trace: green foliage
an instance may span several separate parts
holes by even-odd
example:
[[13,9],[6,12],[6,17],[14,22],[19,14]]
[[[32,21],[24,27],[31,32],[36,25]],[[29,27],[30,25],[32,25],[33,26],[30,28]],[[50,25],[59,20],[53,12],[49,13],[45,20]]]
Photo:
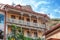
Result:
[[17,27],[17,31],[20,32],[21,32],[21,28]]
[[57,19],[50,19],[56,21],[60,21],[60,19],[56,18]]
[[27,37],[24,37],[24,40],[41,40],[41,38],[37,38],[35,39]]
[[24,37],[24,40],[32,40],[32,38],[26,37]]
[[16,25],[13,24],[12,26],[11,24],[12,30],[16,30],[17,29]]
[[41,40],[41,38],[36,39],[39,40]]
[[8,40],[11,40],[11,37],[9,35]]

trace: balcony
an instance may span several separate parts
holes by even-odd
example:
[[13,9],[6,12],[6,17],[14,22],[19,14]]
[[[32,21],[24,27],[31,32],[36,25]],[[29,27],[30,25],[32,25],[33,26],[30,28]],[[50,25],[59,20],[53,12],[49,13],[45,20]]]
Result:
[[19,20],[15,19],[7,18],[7,22],[9,22],[19,24],[28,26],[32,26],[38,28],[36,27],[40,28],[38,27],[42,28],[45,28],[44,25],[36,23],[24,21],[23,20]]
[[[43,38],[38,37],[34,38],[36,37],[27,37],[23,35],[19,34],[21,35],[17,37],[18,36],[14,35],[18,38],[14,38],[16,39],[19,40],[17,39],[24,40],[22,39],[27,40],[41,40]],[[6,39],[9,40],[10,39],[11,40],[12,38],[12,34],[7,34],[7,35]],[[13,37],[14,37],[14,36],[13,35]],[[21,38],[21,36],[22,36],[22,37]]]

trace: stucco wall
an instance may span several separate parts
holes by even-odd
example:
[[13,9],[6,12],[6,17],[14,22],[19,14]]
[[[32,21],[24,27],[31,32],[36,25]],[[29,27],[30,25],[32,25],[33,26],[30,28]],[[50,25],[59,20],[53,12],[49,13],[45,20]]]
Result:
[[53,35],[48,37],[47,39],[54,38],[60,39],[60,32],[57,32],[57,33]]

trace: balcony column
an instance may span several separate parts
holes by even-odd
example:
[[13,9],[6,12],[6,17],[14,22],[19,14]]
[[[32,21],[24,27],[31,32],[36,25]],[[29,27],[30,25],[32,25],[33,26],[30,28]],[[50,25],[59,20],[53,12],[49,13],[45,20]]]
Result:
[[39,33],[38,35],[38,29],[37,32],[37,39],[39,36],[38,37]]
[[38,17],[39,18],[37,15],[37,24],[38,26],[36,27],[39,27]]
[[31,24],[31,14],[29,14],[30,22],[30,26]]
[[[21,21],[23,17],[23,13],[21,13]],[[21,34],[23,30],[22,29],[22,25],[21,28]]]
[[[31,24],[31,14],[29,14],[30,22],[30,26]],[[31,29],[29,27],[30,37],[31,35]]]
[[23,17],[23,13],[21,13],[21,20]]

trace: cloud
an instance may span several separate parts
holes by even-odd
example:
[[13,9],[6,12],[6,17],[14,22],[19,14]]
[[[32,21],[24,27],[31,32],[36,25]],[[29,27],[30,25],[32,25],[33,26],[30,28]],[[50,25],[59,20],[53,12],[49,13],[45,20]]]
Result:
[[54,11],[60,13],[60,8],[56,8],[58,9],[54,9]]
[[0,0],[0,3],[8,4],[12,4],[13,1],[15,4],[26,5],[31,5],[34,12],[35,11],[41,13],[45,13],[46,14],[50,13],[50,17],[52,18],[57,17],[59,17],[60,14],[58,16],[57,13],[60,13],[60,8],[59,9],[60,5],[59,7],[60,3],[59,5],[60,2],[57,0],[58,1],[54,0]]
[[10,0],[0,0],[0,3],[7,4],[11,4],[12,1]]
[[36,3],[35,2],[35,7],[37,7],[42,4],[49,4],[49,2],[45,1],[40,1]]
[[49,17],[51,18],[55,18],[57,17],[53,16],[53,14],[50,14]]

